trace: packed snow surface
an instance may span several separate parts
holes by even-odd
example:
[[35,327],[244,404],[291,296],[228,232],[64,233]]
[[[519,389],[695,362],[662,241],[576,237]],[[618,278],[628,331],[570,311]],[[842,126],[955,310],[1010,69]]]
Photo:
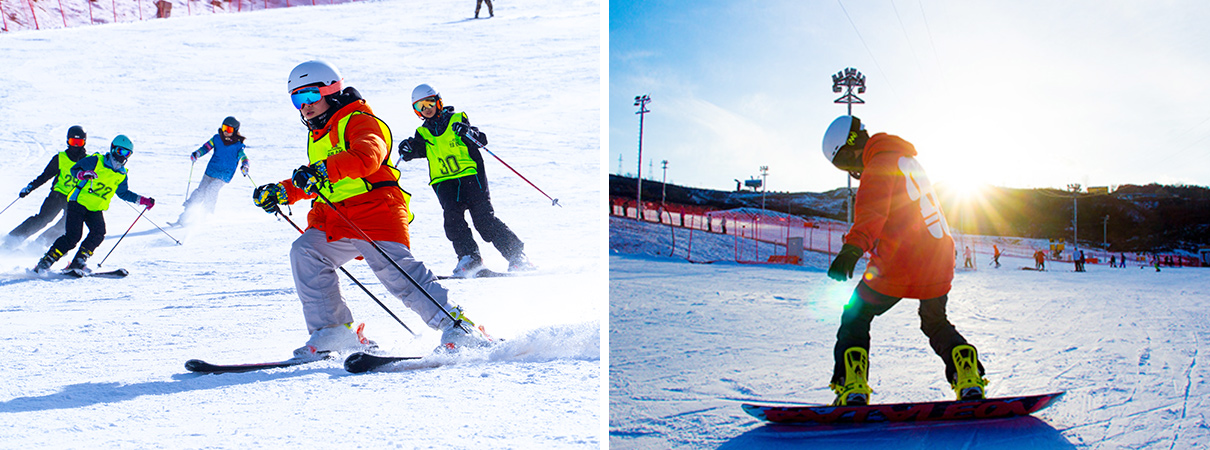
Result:
[[[495,18],[472,20],[473,3],[385,0],[0,35],[0,136],[3,208],[64,147],[66,130],[77,123],[87,129],[89,151],[107,151],[112,137],[123,133],[133,140],[129,185],[133,192],[155,198],[158,204],[136,223],[137,208],[116,198],[106,213],[107,237],[89,263],[131,271],[126,279],[38,279],[25,274],[48,248],[30,243],[0,256],[0,448],[597,448],[603,444],[602,320],[606,299],[600,190],[600,2],[541,0],[496,5]],[[446,282],[453,300],[503,344],[494,349],[393,367],[391,371],[350,375],[339,360],[245,374],[201,375],[186,372],[183,363],[193,357],[220,364],[283,360],[308,339],[287,256],[298,231],[250,203],[254,185],[284,180],[306,160],[305,130],[286,92],[286,76],[297,63],[317,58],[334,63],[400,140],[421,123],[409,107],[412,87],[427,82],[490,137],[490,149],[563,205],[558,207],[494,158],[485,154],[495,212],[526,244],[526,252],[540,270],[523,276]],[[216,213],[201,225],[169,228],[181,212],[186,190],[198,186],[208,155],[191,168],[189,154],[212,136],[228,114],[241,120],[254,181],[238,175],[220,192]],[[342,290],[357,320],[390,355],[429,355],[440,338],[380,285],[363,261],[350,261],[345,267],[418,334],[414,337],[342,275]],[[410,227],[413,253],[437,274],[448,274],[456,263],[423,160],[399,164],[416,218]],[[49,191],[48,183],[0,215],[2,234],[36,211]],[[508,264],[490,244],[480,243],[486,265],[504,271]],[[293,206],[291,220],[305,227],[308,204]]]
[[[1201,346],[1210,342],[1210,269],[1130,266],[1118,269],[1089,264],[1087,272],[1075,273],[1071,264],[1049,263],[1045,272],[1020,269],[1033,266],[1033,260],[1003,256],[998,270],[985,261],[975,270],[958,270],[948,302],[949,319],[980,352],[992,397],[1067,391],[1058,403],[1030,417],[972,422],[814,427],[765,425],[741,411],[740,403],[828,403],[835,397],[827,386],[833,364],[832,351],[841,312],[857,281],[835,282],[826,276],[828,256],[807,257],[803,266],[741,265],[733,263],[694,264],[668,256],[668,227],[613,218],[610,227],[610,372],[609,443],[611,448],[909,448],[928,449],[1203,448],[1210,444],[1210,384]],[[874,403],[944,400],[954,396],[943,376],[943,365],[920,330],[915,300],[905,300],[873,321],[870,376]],[[718,249],[717,259],[727,259],[733,237],[694,233],[694,246]]]

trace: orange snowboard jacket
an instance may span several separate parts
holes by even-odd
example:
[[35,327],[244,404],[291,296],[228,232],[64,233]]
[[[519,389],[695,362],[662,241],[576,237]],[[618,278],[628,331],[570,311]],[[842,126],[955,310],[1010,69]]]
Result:
[[913,145],[896,136],[878,132],[868,140],[863,153],[864,168],[856,197],[854,223],[844,241],[870,253],[871,257],[863,278],[866,284],[875,291],[890,296],[905,298],[927,299],[939,297],[949,292],[955,265],[954,242],[939,203],[925,172],[914,157],[917,153]]

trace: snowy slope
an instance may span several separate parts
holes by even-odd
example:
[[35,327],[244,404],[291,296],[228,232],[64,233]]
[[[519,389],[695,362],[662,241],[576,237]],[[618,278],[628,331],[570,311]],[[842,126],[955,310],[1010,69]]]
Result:
[[[131,190],[159,201],[104,262],[104,268],[126,267],[133,274],[125,279],[41,280],[22,276],[47,249],[31,245],[0,257],[0,425],[0,447],[159,448],[309,447],[596,448],[602,444],[602,323],[606,294],[600,213],[600,2],[543,0],[497,5],[495,19],[471,20],[471,4],[389,0],[0,35],[0,146],[4,154],[0,195],[5,206],[63,145],[66,128],[76,123],[86,127],[91,151],[104,151],[119,132],[133,138],[136,152],[129,162]],[[205,159],[191,171],[188,156],[231,114],[242,120],[255,184],[283,180],[305,160],[305,130],[285,91],[285,78],[295,64],[317,57],[334,63],[401,140],[420,123],[410,109],[410,91],[419,83],[430,83],[490,137],[493,151],[565,206],[560,209],[490,156],[487,161],[496,213],[519,235],[540,271],[528,276],[447,283],[453,299],[492,334],[507,340],[499,349],[383,373],[348,375],[338,361],[258,373],[204,376],[185,373],[182,363],[191,358],[228,363],[284,359],[307,338],[288,263],[289,246],[298,231],[250,204],[254,183],[239,176],[220,192],[217,213],[203,226],[167,229],[173,239],[153,227],[177,220],[189,180],[198,185]],[[363,262],[345,266],[420,336],[413,337],[348,280],[341,285],[356,320],[367,322],[367,335],[395,354],[428,354],[439,338],[379,284]],[[411,227],[413,252],[437,273],[449,273],[455,262],[423,161],[399,165],[417,217]],[[116,199],[106,215],[108,233],[92,262],[99,263],[138,214],[132,206]],[[44,186],[0,216],[3,233],[37,210],[49,187]],[[503,271],[507,262],[488,244],[481,244],[487,266]],[[308,207],[298,203],[291,218],[302,226]]]
[[[1210,307],[1210,269],[1114,269],[1090,265],[1087,273],[1075,273],[1064,263],[1047,272],[1019,270],[1033,261],[1005,256],[1002,268],[957,272],[948,307],[950,320],[980,351],[993,396],[1068,391],[1059,403],[1033,417],[960,424],[812,428],[764,425],[742,412],[739,403],[752,400],[827,404],[834,396],[828,388],[838,319],[856,281],[837,283],[825,277],[827,258],[808,258],[805,267],[695,264],[656,255],[661,249],[610,253],[610,448],[836,448],[916,448],[920,449],[1117,448],[1204,448],[1210,444],[1210,377],[1200,349],[1210,338],[1204,311]],[[941,400],[953,395],[943,377],[943,366],[920,331],[914,300],[906,300],[872,323],[871,380],[874,402]],[[614,220],[610,229],[611,250],[626,240],[632,250],[667,230],[658,225],[621,226]]]

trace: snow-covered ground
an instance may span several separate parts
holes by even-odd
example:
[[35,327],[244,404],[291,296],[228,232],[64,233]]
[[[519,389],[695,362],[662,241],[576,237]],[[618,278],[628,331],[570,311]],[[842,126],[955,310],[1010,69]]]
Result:
[[[1005,256],[1002,267],[957,272],[948,305],[950,321],[980,350],[993,396],[1067,391],[1063,400],[1033,417],[962,423],[819,427],[767,426],[745,414],[738,405],[744,401],[826,403],[835,397],[827,387],[838,320],[856,282],[838,283],[826,277],[827,257],[808,258],[802,267],[724,263],[694,264],[666,256],[667,244],[659,242],[667,227],[611,218],[609,270],[610,311],[609,442],[611,448],[913,448],[925,449],[1116,448],[1204,448],[1210,445],[1210,377],[1200,348],[1210,341],[1210,327],[1205,314],[1210,305],[1210,269],[1115,269],[1090,265],[1086,273],[1075,273],[1069,264],[1057,264],[1046,272],[1019,270],[1033,261]],[[942,376],[943,367],[920,330],[914,301],[906,300],[872,323],[871,380],[874,402],[941,400],[953,396]],[[721,237],[719,259],[725,259],[731,237]],[[695,248],[714,236],[695,233]]]
[[[0,257],[0,448],[597,448],[603,444],[602,320],[606,298],[600,187],[601,3],[591,0],[543,0],[497,4],[494,19],[471,20],[473,3],[384,0],[0,35],[0,150],[0,197],[5,207],[64,145],[66,128],[77,123],[87,129],[89,150],[104,151],[119,132],[133,139],[135,152],[129,163],[131,189],[158,201],[106,260],[103,269],[124,267],[132,273],[126,279],[34,280],[23,275],[47,249],[31,245]],[[490,136],[493,151],[562,204],[560,209],[490,156],[486,161],[497,214],[519,235],[540,271],[520,277],[448,282],[454,300],[493,335],[507,340],[498,350],[403,367],[396,372],[349,375],[337,361],[257,373],[198,376],[184,371],[183,362],[194,357],[225,364],[284,359],[307,338],[287,256],[297,230],[250,204],[254,183],[238,175],[220,192],[217,214],[200,227],[155,229],[177,219],[191,174],[188,154],[213,135],[225,115],[241,119],[255,184],[283,180],[305,160],[305,131],[286,93],[285,79],[294,65],[315,57],[334,63],[401,140],[420,123],[409,107],[412,87],[427,82]],[[414,338],[350,281],[341,285],[357,320],[367,322],[367,335],[393,354],[429,354],[439,337],[379,284],[363,262],[352,261],[346,267],[420,336]],[[411,226],[413,252],[437,273],[448,273],[456,264],[422,160],[400,165],[417,219]],[[131,205],[116,199],[106,214],[108,234],[91,262],[99,264],[138,214]],[[50,186],[45,185],[0,216],[1,234],[37,210]],[[503,271],[507,263],[489,244],[481,244],[487,266]],[[297,204],[291,218],[303,226],[308,206]],[[208,156],[191,173],[196,188]]]

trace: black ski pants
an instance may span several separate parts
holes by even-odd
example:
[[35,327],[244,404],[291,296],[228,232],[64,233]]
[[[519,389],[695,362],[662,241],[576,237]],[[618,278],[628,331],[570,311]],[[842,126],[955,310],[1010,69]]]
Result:
[[87,224],[89,231],[80,246],[77,255],[86,252],[90,255],[101,243],[105,238],[106,228],[102,211],[91,211],[74,201],[68,203],[66,219],[66,233],[54,242],[51,249],[57,249],[60,254],[65,254],[79,243],[83,232],[83,227]]
[[493,244],[504,257],[511,261],[523,252],[524,245],[512,231],[500,220],[494,214],[486,181],[477,174],[436,183],[433,188],[444,212],[444,226],[447,237],[451,242],[458,257],[479,253],[478,246],[465,218],[468,211],[475,228],[484,240]]
[[25,220],[8,234],[13,237],[23,239],[42,229],[59,215],[64,209],[68,202],[66,195],[53,190],[46,198],[40,208],[39,212]]
[[[891,309],[901,298],[884,295],[873,290],[863,281],[858,284],[849,302],[844,308],[834,350],[835,365],[832,383],[843,384],[845,375],[845,369],[843,356],[846,349],[853,347],[861,347],[868,352],[870,345],[870,328],[873,318]],[[919,313],[921,320],[921,329],[928,338],[933,351],[944,360],[946,380],[952,380],[956,370],[951,354],[954,347],[968,343],[965,339],[948,320],[946,316],[947,294],[936,298],[920,300]],[[980,374],[984,370],[980,362]]]

